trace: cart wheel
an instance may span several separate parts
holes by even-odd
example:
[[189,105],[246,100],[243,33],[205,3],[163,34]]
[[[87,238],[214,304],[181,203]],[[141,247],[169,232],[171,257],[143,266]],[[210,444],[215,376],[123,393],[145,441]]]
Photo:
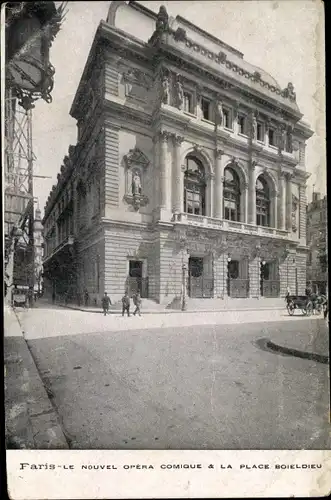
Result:
[[287,306],[287,308],[288,314],[292,316],[294,313],[295,307],[293,303],[294,302],[289,302]]
[[304,314],[307,314],[305,315],[310,316],[312,314],[313,310],[313,305],[311,301],[309,301],[306,306],[304,310],[305,311]]

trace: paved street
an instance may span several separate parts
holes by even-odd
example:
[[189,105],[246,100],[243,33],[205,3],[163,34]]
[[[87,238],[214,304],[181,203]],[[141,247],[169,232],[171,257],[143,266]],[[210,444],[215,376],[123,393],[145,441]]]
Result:
[[147,318],[122,318],[51,308],[46,310],[40,309],[19,313],[28,343],[48,391],[57,408],[71,448],[76,449],[98,448],[109,449],[225,449],[273,448],[277,449],[298,448],[315,449],[328,447],[328,365],[292,356],[287,356],[264,349],[264,338],[280,342],[293,336],[326,336],[326,324],[320,319],[289,318],[284,312],[262,312],[254,319],[248,311],[226,320],[226,313],[199,315],[166,315]]

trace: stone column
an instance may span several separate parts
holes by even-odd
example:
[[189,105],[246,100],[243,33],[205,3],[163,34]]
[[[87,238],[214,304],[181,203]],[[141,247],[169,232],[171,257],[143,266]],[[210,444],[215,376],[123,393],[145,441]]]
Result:
[[166,130],[159,133],[160,146],[159,167],[159,198],[160,208],[165,209],[170,209],[169,204],[168,181],[168,167],[167,162],[168,142],[169,134]]
[[272,207],[272,217],[271,226],[275,228],[279,227],[278,226],[278,192],[275,190],[273,190],[272,193],[271,203]]
[[291,180],[294,176],[291,174],[287,174],[286,177],[286,229],[287,231],[291,231],[292,221],[292,185]]
[[208,217],[213,217],[213,200],[214,194],[213,192],[215,188],[214,187],[214,174],[210,173],[206,176],[207,183],[206,190],[206,204],[205,215]]
[[245,183],[243,187],[242,196],[241,201],[242,199],[241,208],[241,222],[246,223],[249,221],[248,217],[249,197],[249,183]]
[[248,222],[252,224],[256,224],[256,181],[255,177],[256,167],[256,162],[252,160],[251,164],[249,178],[249,202],[250,210]]
[[280,178],[280,182],[279,203],[279,229],[284,230],[286,229],[286,184],[285,173],[281,171]]
[[181,149],[181,145],[184,139],[182,136],[178,136],[174,135],[173,137],[174,143],[174,181],[175,181],[173,185],[174,189],[174,198],[173,209],[175,214],[179,214],[183,212],[184,179],[184,176],[182,171],[181,160],[181,154],[180,156]]
[[222,155],[225,153],[221,150],[216,150],[215,153],[216,160],[215,171],[214,194],[214,217],[219,219],[223,219],[223,180],[224,180],[223,176]]

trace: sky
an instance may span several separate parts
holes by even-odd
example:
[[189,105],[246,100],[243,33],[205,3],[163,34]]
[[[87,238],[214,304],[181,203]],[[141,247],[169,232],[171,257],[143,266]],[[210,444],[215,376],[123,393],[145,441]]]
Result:
[[[219,1],[140,1],[144,6],[156,12],[162,4],[171,16],[181,15],[201,28],[242,52],[245,60],[262,68],[273,76],[284,89],[290,80],[294,84],[298,104],[304,119],[314,131],[314,136],[308,140],[306,151],[306,168],[311,175],[308,181],[307,196],[310,201],[313,190],[326,194],[325,98],[324,21],[323,2],[319,0],[283,0],[277,1],[261,0]],[[36,156],[35,175],[51,176],[51,179],[34,179],[34,195],[39,198],[39,205],[42,212],[49,193],[54,183],[70,144],[76,144],[77,139],[76,122],[69,113],[88,55],[99,22],[106,19],[111,2],[95,1],[68,2],[66,19],[50,50],[50,60],[56,70],[54,88],[52,92],[53,102],[49,104],[39,100],[33,113],[33,149]]]

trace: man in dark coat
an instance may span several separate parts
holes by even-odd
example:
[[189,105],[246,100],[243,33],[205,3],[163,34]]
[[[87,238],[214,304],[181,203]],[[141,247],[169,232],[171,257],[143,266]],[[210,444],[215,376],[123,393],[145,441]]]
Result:
[[133,300],[135,306],[135,310],[133,314],[135,316],[136,314],[140,314],[138,315],[141,316],[141,296],[139,291],[134,295]]
[[105,292],[103,297],[102,300],[102,306],[105,317],[109,311],[109,306],[111,305],[111,301],[108,295],[107,296],[107,292]]
[[126,311],[127,313],[128,318],[130,315],[130,299],[127,290],[122,298],[122,315],[123,317]]

